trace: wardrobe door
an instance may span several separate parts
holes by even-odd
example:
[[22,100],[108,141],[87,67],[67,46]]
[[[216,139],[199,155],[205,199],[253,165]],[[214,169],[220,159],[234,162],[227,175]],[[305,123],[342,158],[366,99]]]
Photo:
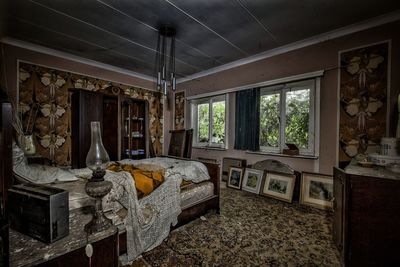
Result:
[[99,121],[102,128],[103,128],[103,95],[98,93],[82,90],[73,91],[72,98],[72,158],[71,160],[73,168],[82,168],[86,167],[86,157],[90,147],[91,141],[91,127],[90,125],[91,121]]

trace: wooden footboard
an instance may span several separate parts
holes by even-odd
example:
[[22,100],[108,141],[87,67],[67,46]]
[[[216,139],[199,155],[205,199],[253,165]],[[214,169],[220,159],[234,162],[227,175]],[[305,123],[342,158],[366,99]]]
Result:
[[[201,161],[207,168],[210,176],[210,180],[214,185],[214,195],[200,202],[188,207],[184,209],[178,217],[178,224],[170,229],[174,229],[187,223],[205,214],[210,210],[215,210],[219,215],[220,208],[219,204],[220,186],[220,177],[219,164]],[[127,249],[126,238],[126,232],[120,234],[119,239],[119,251],[120,255],[126,253]],[[192,159],[177,158],[184,160],[190,160]]]

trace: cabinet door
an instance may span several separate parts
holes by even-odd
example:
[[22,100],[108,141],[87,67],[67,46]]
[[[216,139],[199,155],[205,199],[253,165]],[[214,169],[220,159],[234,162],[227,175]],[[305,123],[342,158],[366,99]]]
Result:
[[100,121],[101,127],[103,127],[103,97],[101,94],[82,90],[74,91],[72,97],[72,168],[82,168],[86,167],[86,157],[90,147],[91,141],[91,130],[90,121]]
[[118,154],[119,156],[118,141],[118,98],[111,96],[104,96],[103,103],[103,123],[102,127],[103,131],[102,136],[103,144],[105,148],[109,155],[111,161],[115,161],[119,159]]
[[333,237],[334,241],[340,252],[343,260],[344,254],[344,231],[345,213],[345,209],[344,205],[345,201],[345,173],[340,169],[334,168],[333,195],[334,193],[333,208],[334,212],[333,213]]
[[118,233],[113,235],[102,240],[96,242],[92,244],[93,248],[93,254],[90,261],[85,252],[85,247],[78,249],[46,262],[39,265],[41,267],[66,267],[77,266],[98,267],[118,267]]

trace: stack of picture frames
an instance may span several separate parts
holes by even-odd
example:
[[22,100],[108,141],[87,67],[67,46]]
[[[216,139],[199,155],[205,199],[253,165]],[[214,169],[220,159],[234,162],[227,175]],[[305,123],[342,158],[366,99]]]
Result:
[[[301,175],[291,174],[248,168],[234,167],[230,167],[227,182],[228,187],[237,189],[273,198],[287,202],[298,201],[303,205],[311,206],[322,209],[332,209],[333,191],[333,177],[329,175],[314,173],[302,172]],[[300,195],[293,199],[297,184],[300,186]],[[301,182],[296,184],[296,179],[300,179]]]

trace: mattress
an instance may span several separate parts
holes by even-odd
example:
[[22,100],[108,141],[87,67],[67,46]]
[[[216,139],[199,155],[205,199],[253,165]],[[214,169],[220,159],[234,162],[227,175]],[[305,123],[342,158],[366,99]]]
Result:
[[203,181],[205,182],[197,183],[193,183],[181,189],[181,208],[182,210],[189,207],[194,205],[214,195],[214,185],[212,182],[208,181]]
[[[213,196],[214,192],[214,184],[209,181],[205,181],[200,183],[193,183],[181,189],[181,209],[184,209],[200,202],[209,197]],[[71,210],[91,205],[94,205],[94,199],[93,199],[87,195],[84,188],[86,181],[81,179],[77,181],[63,183],[49,184],[51,186],[63,189],[69,192],[69,209]]]

